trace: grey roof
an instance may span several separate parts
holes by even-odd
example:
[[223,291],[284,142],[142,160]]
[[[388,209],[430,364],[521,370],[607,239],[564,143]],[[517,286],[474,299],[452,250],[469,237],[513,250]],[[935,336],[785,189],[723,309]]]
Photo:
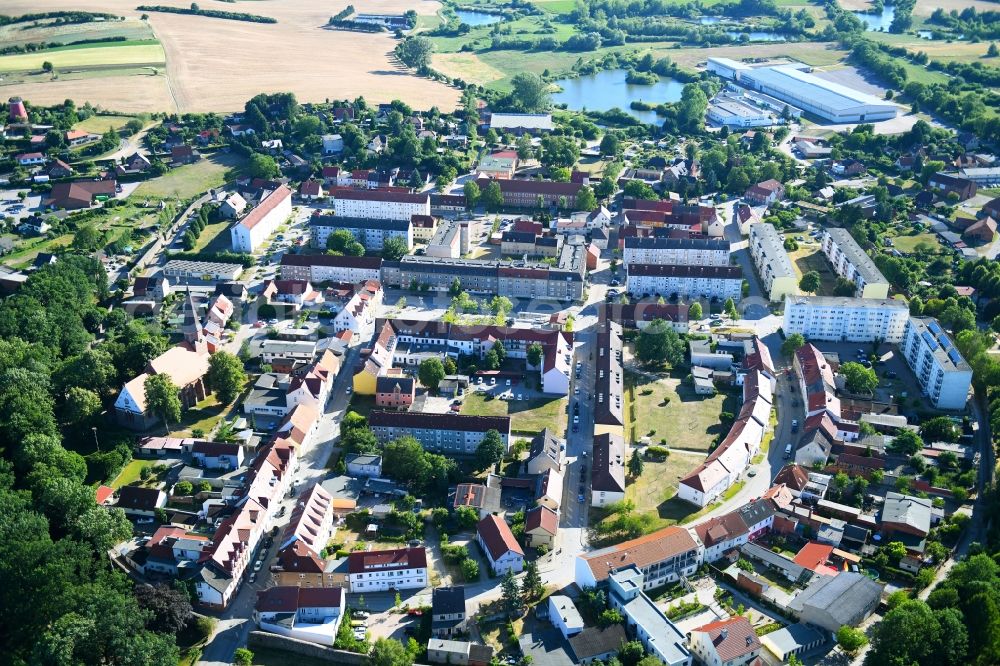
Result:
[[869,256],[858,244],[846,228],[830,228],[825,231],[854,267],[857,272],[861,274],[867,284],[888,284],[887,280]]
[[801,623],[797,623],[785,627],[777,631],[766,634],[768,641],[778,648],[782,655],[786,655],[816,643],[826,641],[824,633],[812,625]]
[[791,295],[787,297],[789,303],[810,305],[818,307],[845,308],[869,308],[903,310],[908,310],[908,306],[905,301],[890,298],[882,299],[860,298],[844,296],[821,296]]
[[455,587],[441,587],[433,589],[432,594],[432,615],[446,614],[466,613],[465,600],[465,587],[457,586]]
[[772,503],[767,500],[758,500],[747,504],[743,506],[738,510],[745,523],[749,526],[753,526],[762,522],[776,513]]
[[762,255],[770,267],[772,274],[776,277],[795,277],[796,273],[791,261],[784,247],[784,240],[772,224],[766,223],[755,223],[750,226],[751,239],[756,240],[760,248]]
[[925,534],[929,532],[931,520],[932,504],[930,499],[919,498],[894,492],[887,492],[883,507],[881,519],[883,523],[889,522],[899,524],[904,524],[919,530]]
[[577,663],[584,660],[611,652],[616,652],[627,639],[624,629],[619,623],[604,628],[590,627],[568,639]]
[[571,627],[584,625],[583,619],[574,603],[572,599],[564,595],[553,595],[549,597],[549,605],[554,604],[560,615],[565,625]]
[[742,553],[753,559],[761,562],[773,568],[785,572],[788,577],[793,580],[799,580],[806,569],[802,566],[797,564],[787,557],[751,542],[744,545],[740,549]]
[[713,238],[682,238],[660,237],[639,237],[631,236],[624,239],[624,245],[626,249],[632,248],[651,249],[677,249],[730,251],[730,244],[728,240]]
[[411,228],[411,220],[384,219],[380,218],[359,218],[329,215],[318,215],[311,218],[309,224],[314,227],[330,227],[338,229],[377,229],[396,231],[406,231]]
[[845,112],[868,108],[873,112],[897,109],[892,103],[874,96],[802,71],[791,65],[755,68],[741,71],[741,80],[749,79],[760,85],[764,85],[780,90],[795,90],[798,97],[809,100],[817,106],[839,112]]
[[349,465],[353,464],[358,465],[380,465],[382,461],[381,456],[372,454],[347,454],[345,464]]
[[864,609],[873,606],[881,596],[882,586],[861,573],[849,572],[841,572],[834,576],[817,576],[807,588],[795,597],[790,604],[790,609],[800,612],[807,606],[824,612],[841,625],[853,623]]
[[667,658],[669,663],[675,663],[682,662],[690,658],[691,654],[685,645],[686,640],[685,636],[656,606],[644,593],[638,595],[623,605],[624,613],[629,620],[642,628],[651,643]]
[[943,329],[935,318],[929,317],[911,317],[908,322],[907,338],[911,331],[931,353],[944,370],[972,370],[970,366],[958,350],[953,341]]

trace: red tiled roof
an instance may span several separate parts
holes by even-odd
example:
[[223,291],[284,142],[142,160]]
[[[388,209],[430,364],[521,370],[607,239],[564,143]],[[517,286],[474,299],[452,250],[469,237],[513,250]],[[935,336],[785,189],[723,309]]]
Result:
[[99,485],[96,490],[96,503],[100,505],[105,503],[114,493],[114,489],[108,486],[103,485]]
[[529,533],[536,529],[540,528],[550,534],[555,535],[558,530],[558,514],[545,506],[538,506],[525,513],[525,532]]
[[427,568],[426,552],[423,547],[388,550],[354,552],[348,555],[348,572],[352,574],[376,571],[397,570],[419,568]]
[[833,546],[812,542],[808,542],[797,554],[792,560],[797,564],[812,571],[820,571],[827,568],[826,563],[834,550]]
[[508,552],[513,552],[523,556],[523,552],[506,522],[502,519],[494,515],[488,515],[477,524],[477,530],[491,557],[495,561]]
[[289,198],[292,194],[291,190],[285,185],[280,185],[279,187],[268,194],[239,224],[248,229],[252,229],[279,205]]
[[597,582],[605,581],[611,572],[633,564],[641,569],[655,563],[661,562],[697,548],[697,544],[686,529],[672,526],[638,538],[607,548],[592,552],[584,556],[585,560]]
[[697,632],[707,633],[722,663],[728,663],[762,649],[762,645],[748,619],[740,616],[710,623],[693,630]]

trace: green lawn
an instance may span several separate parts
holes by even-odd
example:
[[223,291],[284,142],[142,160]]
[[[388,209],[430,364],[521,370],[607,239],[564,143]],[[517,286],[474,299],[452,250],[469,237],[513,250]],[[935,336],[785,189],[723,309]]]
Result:
[[719,393],[714,396],[704,396],[696,395],[692,386],[681,382],[680,378],[666,375],[657,380],[635,373],[627,373],[626,378],[630,388],[627,418],[631,424],[633,442],[648,436],[654,445],[665,439],[666,445],[674,449],[708,451],[719,436],[726,434],[719,417],[722,412],[736,413],[740,407],[736,394]]
[[214,393],[193,407],[183,412],[180,424],[170,424],[171,435],[175,437],[193,437],[193,430],[199,429],[208,434],[223,418],[231,418],[236,415],[235,402],[230,405],[221,405]]
[[165,62],[164,50],[156,39],[125,42],[90,44],[67,46],[32,53],[14,54],[0,57],[0,71],[4,72],[37,70],[41,69],[44,62],[50,62],[56,70],[63,68],[135,65],[159,65]]
[[487,416],[511,416],[511,431],[519,433],[537,433],[547,427],[561,432],[565,429],[567,420],[566,409],[568,398],[540,398],[518,401],[505,401],[497,399],[485,400],[480,392],[469,392],[464,399],[461,414]]
[[140,480],[141,470],[160,463],[155,460],[146,460],[134,459],[125,466],[119,474],[109,485],[113,488],[117,489],[124,486],[133,484]]
[[[819,244],[811,241],[805,242],[799,241],[799,249],[787,252],[799,279],[807,272],[814,271],[818,272],[821,277],[820,287],[816,294],[826,296],[833,295],[833,290],[836,284],[836,276],[825,257]],[[786,236],[797,237],[803,233],[797,231],[786,234]]]
[[72,129],[87,131],[93,133],[102,134],[110,128],[116,130],[120,130],[125,126],[127,122],[136,118],[136,116],[124,115],[94,115],[75,124]]
[[206,251],[220,251],[229,249],[231,240],[230,235],[227,231],[231,224],[230,220],[224,220],[219,222],[210,224],[204,228],[195,245],[193,251],[197,252]]
[[901,252],[909,254],[914,252],[919,244],[929,245],[934,252],[940,249],[940,244],[936,234],[930,233],[923,233],[912,235],[893,237],[893,246]]
[[[677,523],[682,516],[671,516],[672,512],[666,512],[667,515],[660,515],[660,507],[669,504],[669,500],[675,496],[679,480],[688,474],[696,467],[704,461],[704,457],[698,454],[690,454],[674,450],[665,462],[644,461],[643,473],[626,488],[626,498],[635,503],[636,511],[641,514],[646,513],[653,514],[659,520],[672,520]],[[692,512],[695,507],[689,507]]]
[[243,158],[233,154],[217,153],[213,155],[205,156],[195,164],[184,165],[170,170],[162,176],[142,183],[136,190],[132,197],[147,197],[187,199],[197,196],[213,188],[217,188],[224,184],[226,174],[230,169],[241,166],[244,162]]

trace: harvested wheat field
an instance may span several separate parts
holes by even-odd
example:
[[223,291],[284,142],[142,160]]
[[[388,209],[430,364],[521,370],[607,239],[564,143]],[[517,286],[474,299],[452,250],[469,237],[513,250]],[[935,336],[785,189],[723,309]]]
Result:
[[[453,108],[459,98],[459,90],[409,74],[390,57],[396,42],[389,33],[375,34],[328,30],[324,28],[328,18],[349,4],[349,0],[262,0],[221,7],[226,10],[242,11],[276,18],[278,24],[261,24],[197,16],[150,13],[148,22],[166,55],[166,77],[111,76],[72,84],[62,80],[0,85],[0,95],[21,95],[38,104],[71,96],[79,102],[88,100],[105,108],[135,111],[225,112],[242,109],[247,99],[261,92],[291,91],[302,101],[363,97],[375,103],[400,99],[417,108]],[[433,14],[441,6],[434,0],[374,0],[357,7],[368,13],[400,13],[411,8],[421,14]],[[79,9],[79,0],[8,0],[3,3],[6,14]],[[105,11],[132,18],[138,17],[135,0],[89,0],[87,10]],[[149,85],[159,79],[165,80],[168,99]],[[63,92],[41,92],[51,84]],[[187,2],[170,4],[187,7]]]

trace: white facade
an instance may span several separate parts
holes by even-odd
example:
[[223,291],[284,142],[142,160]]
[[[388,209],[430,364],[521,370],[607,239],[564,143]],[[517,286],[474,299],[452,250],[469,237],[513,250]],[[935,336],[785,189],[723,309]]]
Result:
[[809,340],[841,342],[873,342],[877,340],[895,344],[902,341],[909,316],[908,306],[902,301],[891,299],[878,299],[814,296],[791,296],[786,299],[783,328],[786,335],[799,333]]
[[408,194],[373,190],[342,193],[338,193],[334,203],[335,215],[345,217],[355,217],[373,219],[381,219],[410,220],[412,215],[430,215],[430,198],[428,194]]
[[282,186],[268,194],[247,216],[233,225],[230,230],[233,250],[237,252],[250,253],[257,251],[268,237],[272,235],[282,223],[288,219],[292,212],[292,191],[286,186]]
[[732,128],[745,128],[767,126],[774,124],[770,113],[761,109],[733,98],[718,98],[713,100],[709,106],[706,116],[709,123],[720,126],[724,126]]
[[908,322],[900,350],[918,380],[923,394],[929,398],[936,408],[947,410],[964,410],[972,379],[972,369],[959,352],[952,341],[935,319],[927,317],[911,317]]
[[[743,277],[740,268],[736,266],[698,266],[694,267],[678,266],[655,266],[648,264],[636,264],[629,267],[626,285],[627,292],[632,296],[656,295],[670,297],[676,294],[679,298],[686,300],[693,298],[717,298],[721,301],[732,297],[736,302],[741,298]],[[660,268],[666,270],[654,270]]]
[[863,298],[888,298],[889,283],[876,266],[874,262],[858,244],[845,228],[831,228],[826,230],[822,242],[822,248],[837,275],[854,283],[857,289],[855,296]]
[[313,219],[310,225],[311,239],[314,246],[322,248],[326,246],[327,237],[335,231],[340,230],[350,231],[366,250],[373,251],[381,250],[388,239],[394,237],[398,237],[404,240],[408,251],[413,249],[413,227],[408,217],[405,221],[386,218],[344,218],[324,216],[318,216]]
[[729,242],[717,239],[682,239],[641,237],[630,237],[625,239],[622,260],[627,267],[633,264],[663,264],[700,266],[728,266],[730,253]]
[[561,633],[565,639],[582,632],[585,627],[583,619],[571,598],[563,595],[553,595],[548,598],[548,616],[550,621]]
[[798,278],[791,261],[784,248],[783,239],[773,225],[764,223],[749,224],[749,250],[755,266],[771,301],[780,301],[790,295],[796,294],[798,290]]
[[326,282],[356,284],[373,280],[381,280],[381,259],[377,257],[360,257],[321,255],[286,255],[282,258],[281,278],[285,280],[305,280],[316,284]]

